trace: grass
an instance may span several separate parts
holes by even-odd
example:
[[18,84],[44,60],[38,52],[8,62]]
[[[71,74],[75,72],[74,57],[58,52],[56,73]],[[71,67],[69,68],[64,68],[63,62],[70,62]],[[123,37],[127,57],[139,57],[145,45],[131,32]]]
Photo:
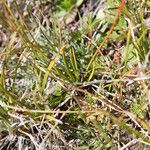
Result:
[[[95,150],[120,149],[131,148],[135,145],[137,148],[145,150],[150,148],[149,104],[150,100],[149,80],[150,78],[149,71],[150,67],[149,58],[150,41],[149,32],[150,28],[149,19],[149,2],[145,1],[143,2],[134,0],[125,2],[117,0],[116,1],[108,0],[105,8],[101,15],[103,15],[103,19],[94,17],[92,13],[88,16],[83,16],[78,12],[77,16],[79,25],[78,29],[72,31],[67,24],[62,25],[62,21],[60,16],[67,17],[75,7],[76,2],[79,9],[82,5],[81,1],[57,1],[53,3],[44,1],[38,4],[31,0],[30,5],[25,4],[25,9],[22,11],[16,1],[12,4],[11,9],[5,0],[2,0],[1,5],[3,9],[0,12],[0,19],[2,38],[7,37],[0,48],[0,125],[1,129],[0,140],[0,149],[36,149],[40,150],[45,149],[65,149],[86,150],[91,149]],[[48,17],[45,10],[47,5],[50,5],[53,10]],[[23,5],[26,1],[21,2]]]

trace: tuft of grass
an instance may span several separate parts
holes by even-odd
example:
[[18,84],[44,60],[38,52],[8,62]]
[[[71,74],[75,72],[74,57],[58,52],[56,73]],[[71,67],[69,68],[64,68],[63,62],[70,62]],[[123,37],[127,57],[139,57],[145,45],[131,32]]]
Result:
[[[87,1],[67,1],[43,2],[25,1],[21,2],[24,13],[20,8],[17,0],[9,6],[8,1],[2,0],[1,4],[3,9],[0,12],[0,24],[2,27],[0,31],[6,35],[7,39],[0,49],[0,125],[1,129],[0,138],[0,148],[5,149],[13,149],[17,148],[24,149],[73,149],[77,150],[82,149],[125,149],[135,144],[143,149],[149,148],[150,144],[149,109],[150,96],[149,91],[149,70],[150,66],[149,61],[149,21],[149,3],[134,0],[130,1],[109,0],[107,1],[103,14],[103,20],[94,17],[94,13],[90,13],[89,17],[79,14],[80,8]],[[78,20],[75,20],[79,25],[78,29],[73,31],[69,29],[69,25],[61,25],[61,17],[65,17],[74,7],[78,9]],[[50,16],[46,16],[47,6],[51,6],[51,11]],[[70,26],[75,26],[71,21]]]

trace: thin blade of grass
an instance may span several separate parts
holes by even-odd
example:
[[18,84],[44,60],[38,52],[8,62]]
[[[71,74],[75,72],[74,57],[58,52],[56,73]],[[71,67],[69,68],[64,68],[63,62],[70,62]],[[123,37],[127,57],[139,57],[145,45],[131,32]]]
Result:
[[65,47],[65,45],[61,46],[61,47],[58,52],[54,55],[48,66],[46,70],[46,72],[43,79],[42,88],[42,93],[43,93],[46,85],[47,79],[49,75],[49,73],[54,65],[58,57],[63,51]]
[[99,51],[101,54],[101,49],[109,38],[114,29],[115,25],[116,25],[120,15],[125,5],[125,2],[127,1],[123,0],[122,0],[119,6],[118,5],[118,10],[116,16],[112,25],[107,35],[107,37],[106,35],[103,41],[100,45],[96,50],[94,54],[90,60],[87,66],[86,70],[88,70],[94,60],[98,53]]

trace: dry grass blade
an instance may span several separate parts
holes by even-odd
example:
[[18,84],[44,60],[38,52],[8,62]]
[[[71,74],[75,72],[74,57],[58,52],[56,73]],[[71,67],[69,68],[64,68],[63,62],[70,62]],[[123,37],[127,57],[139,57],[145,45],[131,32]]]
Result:
[[57,60],[58,56],[62,53],[65,47],[65,45],[61,46],[61,47],[57,53],[52,57],[54,58],[51,58],[51,60],[46,70],[46,72],[43,79],[42,88],[42,92],[43,94],[47,81],[47,79],[49,75],[49,73]]
[[107,35],[104,39],[103,41],[97,49],[92,57],[89,62],[86,69],[88,70],[91,65],[91,64],[97,55],[99,51],[100,55],[101,53],[101,49],[107,41],[109,38],[114,29],[115,25],[116,25],[120,15],[125,5],[126,0],[122,0],[119,6],[118,7],[118,11],[115,18],[113,23]]

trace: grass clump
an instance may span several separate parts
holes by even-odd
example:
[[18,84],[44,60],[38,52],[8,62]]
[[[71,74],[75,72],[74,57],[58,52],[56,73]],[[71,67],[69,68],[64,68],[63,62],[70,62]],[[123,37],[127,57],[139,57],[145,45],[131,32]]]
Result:
[[149,108],[150,97],[149,86],[149,70],[150,66],[149,61],[149,12],[148,13],[149,2],[133,1],[115,1],[109,0],[103,4],[99,1],[95,2],[97,5],[89,1],[56,1],[52,2],[46,1],[29,1],[31,2],[15,0],[12,2],[3,0],[0,4],[2,9],[0,12],[1,17],[0,20],[1,27],[0,31],[3,41],[1,44],[0,53],[0,124],[1,128],[0,141],[1,149],[61,149],[94,149],[123,149],[127,148],[131,149],[135,146],[140,149],[148,149],[150,145]]

